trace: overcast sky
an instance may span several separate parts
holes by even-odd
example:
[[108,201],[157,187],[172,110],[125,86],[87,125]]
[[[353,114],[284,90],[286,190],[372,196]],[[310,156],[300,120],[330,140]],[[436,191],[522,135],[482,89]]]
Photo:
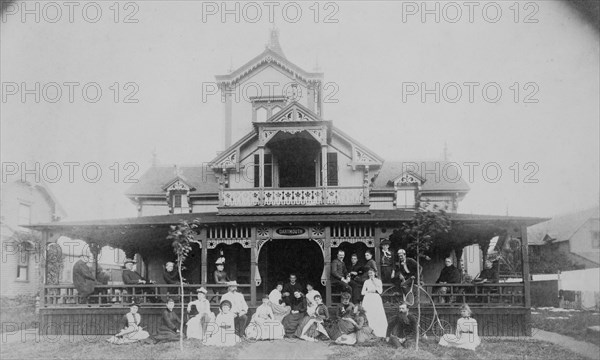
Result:
[[[599,35],[574,11],[559,1],[519,2],[482,2],[470,8],[461,3],[427,2],[432,13],[422,18],[421,2],[330,2],[273,3],[273,15],[287,59],[312,72],[317,61],[328,85],[324,117],[387,160],[415,161],[443,159],[444,143],[448,145],[449,159],[459,164],[472,189],[459,207],[460,212],[533,216],[548,216],[593,206],[599,201]],[[221,2],[162,1],[114,2],[77,3],[71,8],[32,2],[16,2],[4,15],[1,26],[1,151],[5,180],[16,179],[23,169],[12,175],[14,162],[40,162],[41,179],[55,181],[51,186],[71,220],[135,216],[135,209],[123,195],[128,186],[124,177],[138,178],[150,165],[154,148],[161,164],[198,164],[209,161],[223,148],[223,106],[218,95],[209,95],[203,102],[203,88],[214,81],[214,74],[226,74],[232,64],[235,69],[263,51],[272,25],[268,5],[240,3],[237,15],[234,1],[226,5],[235,11],[222,18]],[[78,163],[71,181],[65,161]],[[94,163],[103,171],[98,182],[91,182],[95,176]],[[59,164],[63,175],[57,179],[51,162]],[[477,162],[471,179],[466,163]],[[422,98],[422,85],[434,92]],[[81,170],[88,163],[88,182]],[[439,104],[436,100],[435,83],[439,83]],[[497,168],[503,173],[495,183]],[[75,89],[71,103],[69,88]]]

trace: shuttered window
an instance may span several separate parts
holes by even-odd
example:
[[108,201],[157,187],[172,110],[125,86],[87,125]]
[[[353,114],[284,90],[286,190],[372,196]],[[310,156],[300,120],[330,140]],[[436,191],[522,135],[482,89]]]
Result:
[[338,172],[337,153],[333,152],[331,153],[327,153],[327,182],[328,186],[338,186]]

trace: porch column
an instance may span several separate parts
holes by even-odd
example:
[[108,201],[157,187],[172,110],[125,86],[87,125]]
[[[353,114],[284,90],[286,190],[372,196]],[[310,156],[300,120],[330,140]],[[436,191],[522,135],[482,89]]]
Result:
[[370,199],[370,193],[369,195],[370,185],[369,166],[365,164],[364,168],[363,181],[363,204],[365,205],[369,205]]
[[257,255],[257,250],[256,246],[257,242],[257,234],[256,227],[251,227],[251,249],[250,270],[250,274],[251,296],[251,303],[253,306],[257,306],[256,291],[256,287],[257,285],[255,279],[257,268],[257,264],[258,260]]
[[39,265],[38,273],[39,275],[39,288],[38,295],[40,300],[40,304],[35,309],[36,314],[39,313],[39,307],[45,307],[46,303],[46,293],[45,286],[47,282],[47,278],[46,274],[47,270],[47,256],[46,251],[50,235],[48,231],[43,231],[41,237],[40,248],[38,254],[43,261],[36,261]]
[[522,262],[522,270],[524,286],[524,291],[525,305],[528,309],[531,307],[530,286],[529,260],[528,255],[528,249],[527,228],[524,224],[521,227],[521,240]]
[[258,173],[259,179],[259,205],[263,206],[264,204],[264,150],[264,146],[259,146],[259,175]]
[[332,304],[331,281],[330,269],[331,261],[331,226],[325,226],[324,252],[324,270],[327,275],[326,288],[326,304],[329,308]]
[[209,282],[207,280],[208,278],[208,267],[207,252],[208,248],[207,235],[207,228],[200,227],[199,237],[202,243],[201,254],[201,284],[205,285]]
[[327,149],[327,145],[326,143],[321,145],[321,156],[322,162],[321,166],[322,188],[322,198],[323,204],[327,204],[327,198],[328,176],[328,170]]
[[375,227],[373,230],[374,236],[374,251],[375,261],[377,265],[377,274],[380,280],[382,280],[381,265],[381,255],[380,242],[380,238],[382,235],[381,231],[379,227]]

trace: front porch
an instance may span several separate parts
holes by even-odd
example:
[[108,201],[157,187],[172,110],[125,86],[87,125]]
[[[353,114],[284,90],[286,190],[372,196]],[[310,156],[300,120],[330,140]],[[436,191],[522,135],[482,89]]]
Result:
[[[219,215],[212,213],[172,215],[83,223],[37,225],[32,227],[43,231],[44,242],[53,242],[61,235],[82,239],[89,243],[119,247],[130,256],[137,253],[144,262],[139,269],[143,275],[158,281],[163,264],[174,259],[170,245],[165,241],[170,225],[199,218],[201,225],[197,238],[202,245],[193,249],[185,276],[190,284],[184,287],[184,300],[186,304],[195,296],[197,287],[207,287],[216,311],[222,285],[213,284],[214,262],[222,250],[227,260],[228,271],[239,283],[239,290],[243,293],[252,312],[260,303],[261,296],[270,292],[278,281],[285,281],[291,272],[299,274],[300,283],[311,282],[322,295],[327,305],[333,309],[339,301],[339,291],[330,285],[330,264],[338,249],[344,249],[348,255],[354,252],[362,259],[366,250],[374,251],[376,263],[380,263],[380,240],[391,238],[393,247],[403,246],[394,239],[394,231],[402,222],[411,220],[412,211],[379,211],[373,210],[367,213],[328,214],[326,218],[319,214],[256,216]],[[422,298],[422,307],[425,314],[433,314],[434,307],[441,318],[454,324],[459,314],[458,307],[464,302],[471,304],[476,316],[498,326],[481,328],[482,335],[523,336],[531,333],[528,320],[530,304],[527,253],[526,225],[538,219],[450,214],[455,232],[444,241],[434,261],[438,261],[451,249],[459,249],[483,239],[487,239],[496,234],[518,236],[521,240],[518,260],[525,259],[519,267],[519,282],[504,282],[488,285],[460,284],[446,284],[450,291],[444,296],[433,296],[432,301]],[[78,297],[72,285],[58,285],[46,284],[41,295],[40,310],[42,329],[48,328],[52,331],[98,331],[103,334],[109,333],[114,325],[127,310],[126,304],[135,296],[141,303],[140,311],[151,330],[158,324],[160,314],[167,296],[174,297],[179,305],[179,286],[160,284],[148,285],[124,285],[115,278],[111,285],[97,287],[100,293],[90,296],[91,304],[78,304]],[[387,283],[383,297],[387,314],[393,314],[397,308],[398,294]],[[433,283],[439,272],[432,267],[426,272],[424,288],[430,295],[441,285]],[[78,330],[66,324],[73,321],[78,324],[93,323]]]

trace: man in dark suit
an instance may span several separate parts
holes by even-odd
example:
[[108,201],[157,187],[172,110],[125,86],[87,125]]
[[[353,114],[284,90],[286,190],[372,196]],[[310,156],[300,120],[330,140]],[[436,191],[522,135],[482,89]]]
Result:
[[[461,274],[458,268],[453,265],[452,259],[449,257],[445,259],[445,266],[441,271],[438,279],[435,283],[442,284],[457,284],[461,282]],[[436,293],[444,295],[448,293],[449,287],[444,286],[437,289]],[[447,300],[450,300],[450,302],[454,302],[452,298],[448,299],[447,297],[440,297],[440,302],[443,303]]]
[[417,319],[414,315],[410,314],[406,303],[401,303],[399,306],[399,313],[392,318],[389,323],[387,329],[386,340],[396,348],[402,347],[411,349],[417,336]]
[[292,298],[294,297],[294,292],[298,290],[302,292],[303,288],[301,284],[297,282],[297,276],[294,274],[290,274],[289,278],[289,282],[287,283],[283,286],[282,295],[282,299],[285,304],[289,306],[290,306],[292,302]]
[[397,253],[398,257],[398,261],[395,265],[395,267],[391,274],[392,278],[392,281],[397,288],[401,289],[402,293],[405,295],[412,289],[413,281],[417,281],[417,262],[411,258],[407,258],[405,249],[398,249]]
[[[331,266],[331,281],[332,287],[337,286],[341,287],[342,292],[347,292],[351,294],[356,293],[353,289],[357,288],[361,285],[355,281],[351,279],[346,267],[345,263],[343,261],[345,254],[343,250],[339,250],[337,254],[337,258],[332,261]],[[352,302],[358,301],[353,297]]]
[[[135,261],[131,259],[126,259],[124,263],[126,268],[122,273],[123,283],[127,285],[139,285],[154,284],[155,282],[142,277],[138,272],[134,270]],[[145,294],[154,294],[153,289],[144,289],[141,291]],[[151,302],[156,302],[157,300],[154,296],[147,299]],[[135,292],[133,288],[127,290],[132,293]]]
[[92,270],[87,263],[87,256],[81,255],[78,261],[74,265],[72,271],[72,278],[74,286],[77,290],[78,294],[80,298],[80,302],[84,303],[88,303],[88,298],[94,291],[96,283],[96,279]]

